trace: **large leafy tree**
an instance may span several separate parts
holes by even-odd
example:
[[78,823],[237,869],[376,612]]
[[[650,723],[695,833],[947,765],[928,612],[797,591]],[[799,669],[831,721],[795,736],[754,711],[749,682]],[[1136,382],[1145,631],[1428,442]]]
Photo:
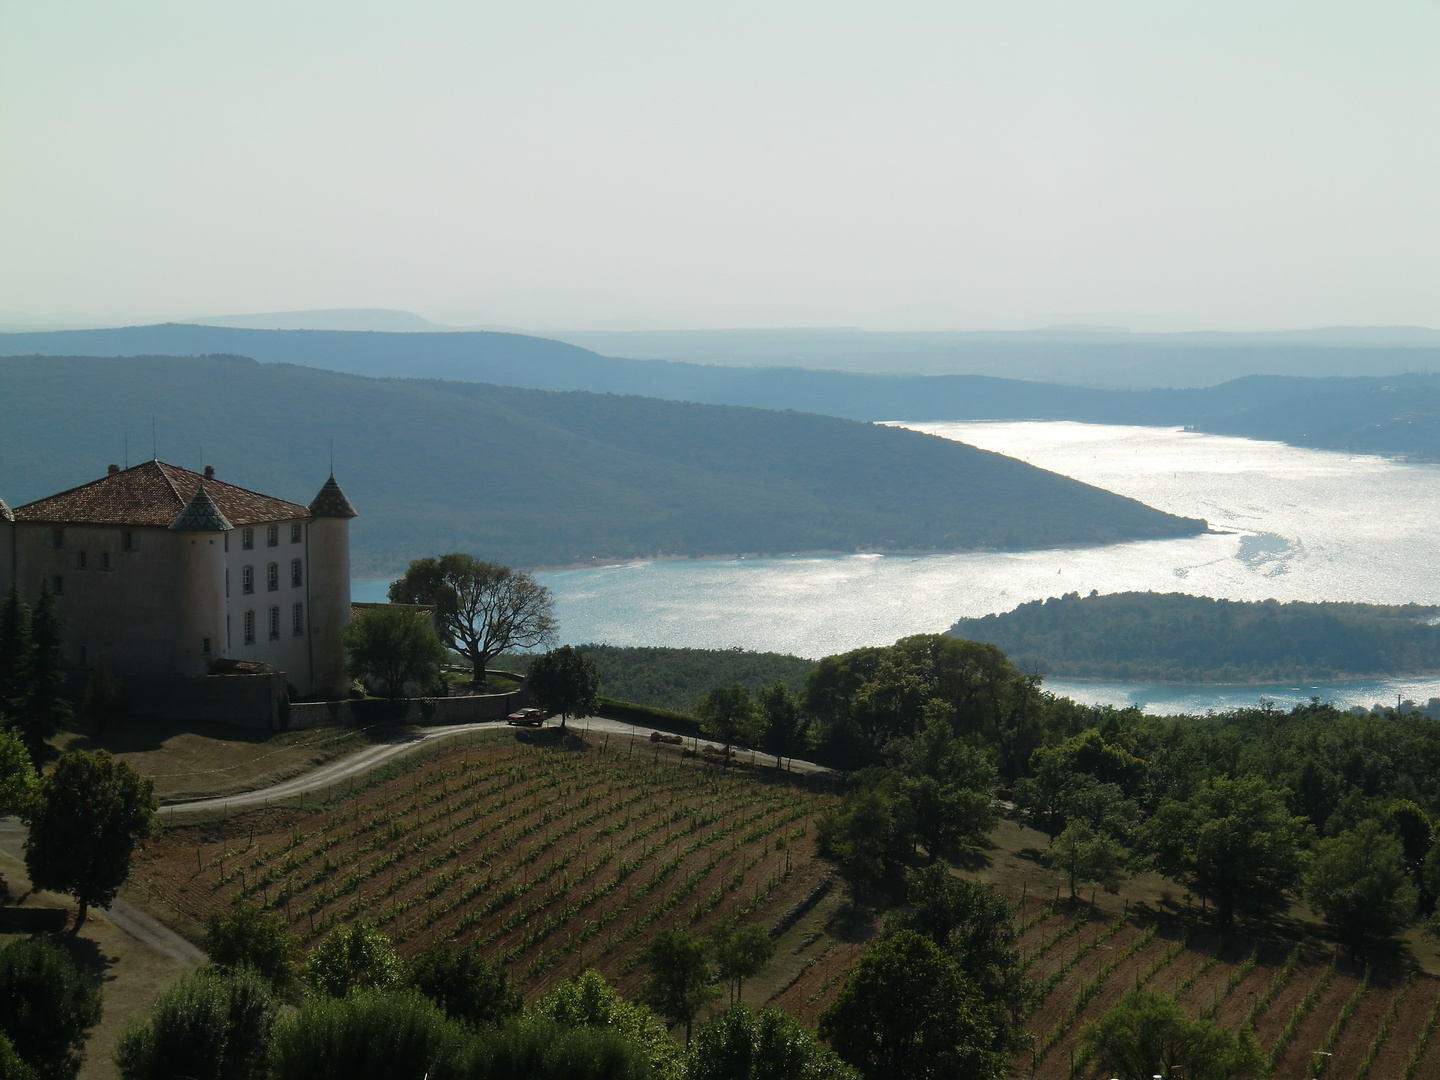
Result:
[[322,994],[338,998],[359,990],[369,989],[388,990],[399,988],[404,980],[404,965],[390,940],[384,933],[361,919],[349,924],[343,924],[330,931],[308,954],[305,967],[306,979],[313,988]]
[[1309,832],[1305,819],[1289,815],[1284,794],[1268,787],[1261,777],[1217,778],[1196,788],[1188,800],[1163,799],[1142,833],[1156,868],[1211,901],[1221,925],[1230,925],[1238,913],[1260,917],[1283,908],[1301,875],[1303,854]]
[[955,876],[944,863],[934,863],[911,878],[908,891],[909,908],[895,916],[896,928],[908,928],[927,936],[949,955],[976,988],[994,1036],[993,1049],[998,1053],[1012,1053],[1022,1048],[1025,1038],[1023,1022],[1034,996],[1034,985],[1026,978],[1014,926],[1014,909],[1002,898],[978,882]]
[[100,989],[93,978],[79,970],[67,952],[45,938],[15,941],[0,951],[0,1034],[7,1038],[15,1054],[41,1080],[73,1080],[83,1062],[84,1042],[102,1014]]
[[1082,818],[1071,822],[1058,836],[1044,854],[1045,865],[1061,870],[1067,875],[1071,900],[1076,899],[1076,887],[1078,882],[1102,883],[1108,891],[1115,891],[1115,884],[1124,861],[1123,852],[1119,844],[1105,832],[1095,830]]
[[839,994],[821,1015],[819,1033],[842,1058],[855,1067],[869,1080],[925,1080],[955,1077],[989,1078],[998,1074],[1005,1057],[995,1052],[995,1033],[989,1025],[977,989],[952,959],[928,937],[904,928],[882,940],[863,956]]
[[705,942],[691,937],[682,930],[675,928],[657,934],[642,953],[647,969],[640,998],[655,1011],[673,1025],[684,1024],[686,1029],[686,1046],[690,1046],[694,1016],[715,991],[711,984],[712,972]]
[[32,611],[20,596],[17,584],[12,583],[0,608],[0,713],[16,720],[22,707],[28,679],[32,641]]
[[777,680],[774,684],[760,688],[757,702],[762,723],[761,743],[764,750],[775,755],[777,769],[781,768],[783,758],[792,756],[803,746],[807,722],[800,704],[783,680]]
[[1365,818],[1354,829],[1320,842],[1305,881],[1305,892],[1312,907],[1317,910],[1340,941],[1360,950],[1389,941],[1414,918],[1419,892],[1407,868],[1402,841],[1386,832],[1378,821]]
[[213,911],[207,920],[203,947],[212,964],[222,971],[250,969],[269,981],[277,994],[286,995],[293,987],[297,977],[295,958],[299,941],[288,929],[283,919],[243,900],[231,909]]
[[568,717],[589,715],[598,708],[599,673],[593,661],[582,652],[569,644],[549,651],[532,662],[527,678],[526,685],[533,699],[550,712],[561,715],[561,729],[565,728]]
[[683,1061],[668,1031],[646,1004],[626,1000],[597,970],[587,969],[574,979],[564,980],[527,1010],[530,1015],[570,1028],[593,1028],[606,1030],[639,1048],[648,1061],[655,1080],[680,1080],[683,1075]]
[[758,1013],[738,1004],[704,1025],[697,1034],[689,1055],[685,1080],[855,1080],[857,1074],[836,1055],[821,1045],[797,1020],[774,1008],[765,1008]]
[[727,765],[731,746],[753,744],[760,734],[761,717],[747,688],[739,683],[726,687],[716,688],[704,694],[697,702],[694,710],[702,732],[724,743]]
[[23,809],[26,801],[37,781],[29,754],[20,738],[11,731],[0,728],[0,815],[19,814]]
[[449,941],[435,940],[413,961],[410,978],[413,986],[443,1009],[449,1017],[479,1027],[498,1025],[521,1011],[522,1001],[519,991],[510,986],[504,969],[486,960],[473,943],[460,947]]
[[774,954],[775,944],[765,928],[753,923],[738,925],[723,925],[711,934],[711,946],[715,958],[717,973],[730,987],[730,1000],[733,1004],[741,999],[744,980],[759,974]]
[[24,848],[27,870],[34,887],[73,895],[79,904],[74,930],[78,932],[92,904],[107,909],[129,874],[135,844],[158,830],[155,814],[158,804],[152,781],[104,750],[93,753],[77,752],[63,754],[38,786],[23,812],[30,829]]
[[415,684],[425,691],[437,687],[441,680],[441,669],[446,657],[444,645],[425,614],[408,605],[392,604],[376,607],[345,626],[341,635],[353,672],[376,679],[384,685],[387,695],[392,699],[402,696],[406,684]]
[[475,686],[484,686],[489,661],[509,649],[528,649],[552,643],[557,628],[550,591],[527,573],[461,553],[412,561],[404,576],[389,587],[389,599],[396,603],[433,604],[451,645],[471,661]]
[[1270,1073],[1252,1033],[1246,1027],[1234,1035],[1208,1020],[1194,1019],[1173,997],[1146,989],[1131,989],[1099,1019],[1088,1021],[1081,1030],[1081,1045],[1086,1056],[1102,1069],[1102,1074],[1124,1080],[1148,1080],[1160,1070],[1166,1076],[1176,1075],[1179,1066],[1187,1080],[1260,1080]]

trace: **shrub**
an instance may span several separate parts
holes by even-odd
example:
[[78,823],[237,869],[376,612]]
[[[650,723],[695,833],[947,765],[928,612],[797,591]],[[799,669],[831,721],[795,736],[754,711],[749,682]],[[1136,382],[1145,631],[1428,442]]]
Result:
[[15,1054],[42,1080],[69,1080],[77,1074],[83,1061],[83,1046],[91,1028],[100,1020],[102,1010],[99,989],[94,980],[77,968],[69,954],[46,938],[16,941],[0,951],[0,1031],[8,1038]]
[[485,960],[472,944],[458,950],[452,942],[436,940],[429,945],[414,962],[411,977],[412,985],[446,1012],[451,1019],[463,1021],[479,1027],[498,1024],[521,1011],[522,1002],[519,992],[509,985],[506,971]]
[[642,1048],[633,1043],[616,1030],[585,1025],[574,1027],[558,1024],[542,1019],[514,1021],[503,1029],[480,1036],[472,1046],[465,1070],[468,1076],[485,1080],[644,1080],[651,1075],[648,1059]]
[[275,1026],[272,1044],[272,1080],[426,1080],[458,1080],[467,1074],[463,1063],[473,1038],[464,1026],[446,1018],[441,1010],[417,991],[393,992],[364,990],[343,998],[310,999],[297,1013],[281,1019]]
[[1175,1065],[1187,1066],[1186,1076],[1195,1080],[1258,1080],[1269,1075],[1266,1063],[1247,1026],[1236,1036],[1207,1020],[1193,1019],[1173,997],[1144,989],[1131,989],[1110,1009],[1097,1020],[1088,1021],[1081,1030],[1082,1055],[1102,1067],[1103,1071],[1122,1080],[1148,1080],[1158,1069],[1168,1074]]
[[853,1069],[824,1047],[795,1019],[770,1007],[756,1014],[741,1004],[703,1025],[697,1034],[687,1064],[686,1080],[849,1080],[858,1076]]
[[672,1078],[681,1075],[681,1057],[666,1029],[645,1005],[626,1001],[595,969],[588,969],[575,980],[565,980],[532,1007],[531,1014],[565,1025],[608,1028],[640,1048],[647,1058],[656,1077]]
[[212,964],[226,972],[248,967],[268,980],[277,994],[286,995],[295,983],[295,954],[298,942],[278,917],[264,912],[254,904],[242,901],[229,912],[213,911],[207,920],[203,947]]
[[398,988],[403,980],[404,966],[389,938],[362,919],[351,924],[339,926],[326,935],[309,953],[306,964],[306,977],[311,986],[320,993],[333,997],[342,997],[357,989],[389,990]]
[[0,1031],[0,1080],[34,1080],[35,1074],[20,1058],[7,1037]]
[[115,1057],[122,1080],[171,1080],[177,1076],[208,1080],[247,1080],[264,1076],[268,1070],[268,1045],[275,1014],[269,981],[249,968],[230,973],[206,969],[184,979],[157,998],[148,1024],[132,1024],[122,1035]]

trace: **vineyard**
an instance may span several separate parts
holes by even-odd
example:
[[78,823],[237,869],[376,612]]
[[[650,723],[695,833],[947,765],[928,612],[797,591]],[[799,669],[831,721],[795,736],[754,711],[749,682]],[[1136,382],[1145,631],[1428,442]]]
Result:
[[337,923],[363,918],[383,929],[407,956],[434,940],[471,940],[510,971],[528,996],[591,965],[632,993],[638,984],[638,954],[656,930],[677,924],[703,934],[718,918],[736,916],[772,922],[813,889],[829,868],[814,857],[814,818],[832,799],[787,782],[766,782],[693,759],[644,750],[564,749],[489,735],[414,761],[404,770],[352,794],[334,793],[325,806],[269,808],[220,821],[168,829],[137,862],[137,879],[150,895],[192,924],[242,897],[284,917],[306,948]]
[[1318,1076],[1342,1080],[1409,1080],[1440,1076],[1440,1041],[1432,1038],[1440,1013],[1440,980],[1391,969],[1370,969],[1340,961],[1328,951],[1234,936],[1221,941],[1212,930],[1177,921],[1143,923],[1127,917],[1088,917],[1089,908],[1081,903],[1074,915],[1053,904],[1034,903],[1022,907],[1020,948],[1040,995],[1026,1026],[1034,1038],[1033,1049],[1011,1061],[1014,1076],[1062,1080],[1098,1075],[1084,1055],[1078,1034],[1085,1021],[1099,1016],[1132,987],[1145,987],[1172,996],[1191,1012],[1233,1030],[1249,1025],[1278,1080],[1298,1080]]

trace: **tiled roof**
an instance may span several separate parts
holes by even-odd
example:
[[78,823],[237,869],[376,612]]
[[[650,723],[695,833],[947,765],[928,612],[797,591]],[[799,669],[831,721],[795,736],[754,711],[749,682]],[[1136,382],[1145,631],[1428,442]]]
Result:
[[354,518],[358,515],[336,481],[332,474],[309,506],[312,516],[321,517]]
[[195,496],[202,483],[220,513],[234,526],[310,517],[305,506],[246,490],[180,467],[153,460],[117,472],[87,484],[15,508],[15,520],[64,524],[97,524],[169,527]]
[[219,509],[202,483],[195,495],[185,508],[169,526],[170,530],[206,532],[233,530],[233,526]]

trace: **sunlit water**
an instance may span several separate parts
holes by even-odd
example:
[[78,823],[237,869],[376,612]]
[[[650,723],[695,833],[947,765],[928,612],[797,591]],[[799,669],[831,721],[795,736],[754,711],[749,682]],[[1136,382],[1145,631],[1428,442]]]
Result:
[[[958,618],[1009,610],[1021,603],[1068,592],[1179,591],[1222,598],[1440,603],[1440,531],[1435,528],[1440,499],[1440,468],[1162,428],[1009,422],[914,424],[914,428],[1010,455],[1181,515],[1205,518],[1219,533],[1183,539],[1037,552],[907,556],[886,555],[665,561],[539,573],[552,592],[567,641],[772,650],[816,657],[915,633],[944,630]],[[1051,680],[1048,686],[1082,700],[1145,705],[1155,711],[1201,711],[1274,699],[1278,705],[1315,696],[1352,705],[1440,696],[1440,679],[1368,680],[1300,686],[1201,688]],[[383,599],[384,583],[355,582],[356,599]]]

